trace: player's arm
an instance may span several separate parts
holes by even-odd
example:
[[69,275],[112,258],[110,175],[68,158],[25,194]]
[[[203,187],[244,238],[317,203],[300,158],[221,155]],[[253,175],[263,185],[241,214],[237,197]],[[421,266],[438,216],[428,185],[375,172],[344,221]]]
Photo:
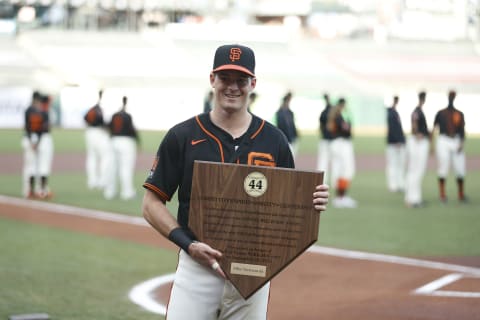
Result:
[[435,145],[434,143],[435,141],[438,137],[440,131],[439,126],[440,128],[440,123],[441,111],[438,111],[435,116],[433,125],[430,136],[430,152],[432,155],[435,151]]
[[189,236],[179,225],[177,221],[170,212],[163,201],[153,192],[147,189],[144,196],[142,206],[143,215],[149,224],[162,235],[170,240],[187,252],[189,255],[199,263],[207,267],[216,266],[215,271],[221,276],[225,278],[225,274],[218,265],[217,261],[222,257],[221,252],[212,248],[207,244],[193,240]]
[[180,228],[175,218],[171,214],[165,204],[156,194],[149,190],[146,190],[143,200],[142,207],[143,216],[152,227],[165,237],[168,238],[173,229]]
[[91,118],[91,109],[89,109],[89,111],[88,109],[86,113],[85,113],[83,118],[86,123],[89,124],[90,124]]
[[33,123],[32,117],[32,113],[30,109],[26,114],[25,117],[25,129],[28,140],[30,144],[30,147],[34,150],[36,150],[39,142],[39,134],[32,129],[32,121]]
[[460,128],[459,127],[460,142],[459,146],[457,150],[458,153],[463,152],[464,148],[465,136],[465,123],[464,114],[462,113],[460,113],[461,117]]

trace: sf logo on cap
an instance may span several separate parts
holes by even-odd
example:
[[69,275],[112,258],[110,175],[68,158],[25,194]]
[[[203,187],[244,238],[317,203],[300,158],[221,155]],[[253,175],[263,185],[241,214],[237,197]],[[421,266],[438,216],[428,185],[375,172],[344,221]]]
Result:
[[242,52],[240,48],[231,48],[230,51],[230,55],[229,57],[232,62],[234,62],[238,60],[240,60],[241,54]]

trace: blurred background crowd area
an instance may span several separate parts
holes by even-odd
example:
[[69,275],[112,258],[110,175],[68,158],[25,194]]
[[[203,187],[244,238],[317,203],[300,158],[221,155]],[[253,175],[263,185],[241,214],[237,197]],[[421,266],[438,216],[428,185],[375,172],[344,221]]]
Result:
[[105,89],[103,107],[107,117],[119,108],[122,96],[128,96],[131,113],[139,129],[160,130],[202,111],[214,50],[219,44],[236,42],[251,46],[255,51],[257,59],[257,99],[252,111],[270,121],[286,91],[294,92],[291,104],[299,130],[318,131],[318,117],[324,106],[322,95],[328,92],[333,100],[343,97],[347,98],[347,107],[355,132],[383,134],[385,130],[385,112],[395,94],[400,97],[398,108],[406,132],[409,128],[409,117],[417,101],[417,93],[421,90],[428,92],[424,109],[429,124],[433,124],[433,117],[437,110],[446,106],[446,93],[452,89],[458,91],[457,107],[465,113],[467,134],[480,134],[480,128],[471,120],[480,116],[480,0],[178,0],[0,0],[0,128],[22,128],[23,113],[30,102],[32,91],[37,90],[50,96],[53,124],[68,128],[83,128],[83,113],[96,102],[98,89]]
[[0,33],[14,33],[28,28],[55,27],[66,29],[85,29],[89,30],[118,29],[138,31],[147,28],[169,28],[171,23],[202,25],[206,24],[281,25],[310,36],[324,39],[347,38],[373,38],[383,42],[386,38],[452,40],[467,39],[478,40],[480,32],[480,0],[474,0],[283,0],[99,0],[0,0],[0,17],[2,21]]

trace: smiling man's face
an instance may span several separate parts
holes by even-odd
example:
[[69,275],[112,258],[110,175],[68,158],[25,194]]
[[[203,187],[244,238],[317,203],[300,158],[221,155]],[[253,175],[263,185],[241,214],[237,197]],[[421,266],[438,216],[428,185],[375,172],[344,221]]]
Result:
[[214,106],[219,107],[230,112],[234,112],[247,107],[248,99],[250,92],[252,92],[256,84],[256,78],[252,77],[245,73],[233,70],[223,70],[215,73],[211,73],[210,77],[210,81],[215,93],[214,100]]

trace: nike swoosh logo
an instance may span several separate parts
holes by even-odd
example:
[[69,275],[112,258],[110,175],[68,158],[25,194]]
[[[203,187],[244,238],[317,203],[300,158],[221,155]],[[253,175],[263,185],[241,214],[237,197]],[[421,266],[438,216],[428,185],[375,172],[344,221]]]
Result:
[[191,143],[192,146],[196,145],[207,140],[208,139],[201,139],[199,140],[192,140]]

